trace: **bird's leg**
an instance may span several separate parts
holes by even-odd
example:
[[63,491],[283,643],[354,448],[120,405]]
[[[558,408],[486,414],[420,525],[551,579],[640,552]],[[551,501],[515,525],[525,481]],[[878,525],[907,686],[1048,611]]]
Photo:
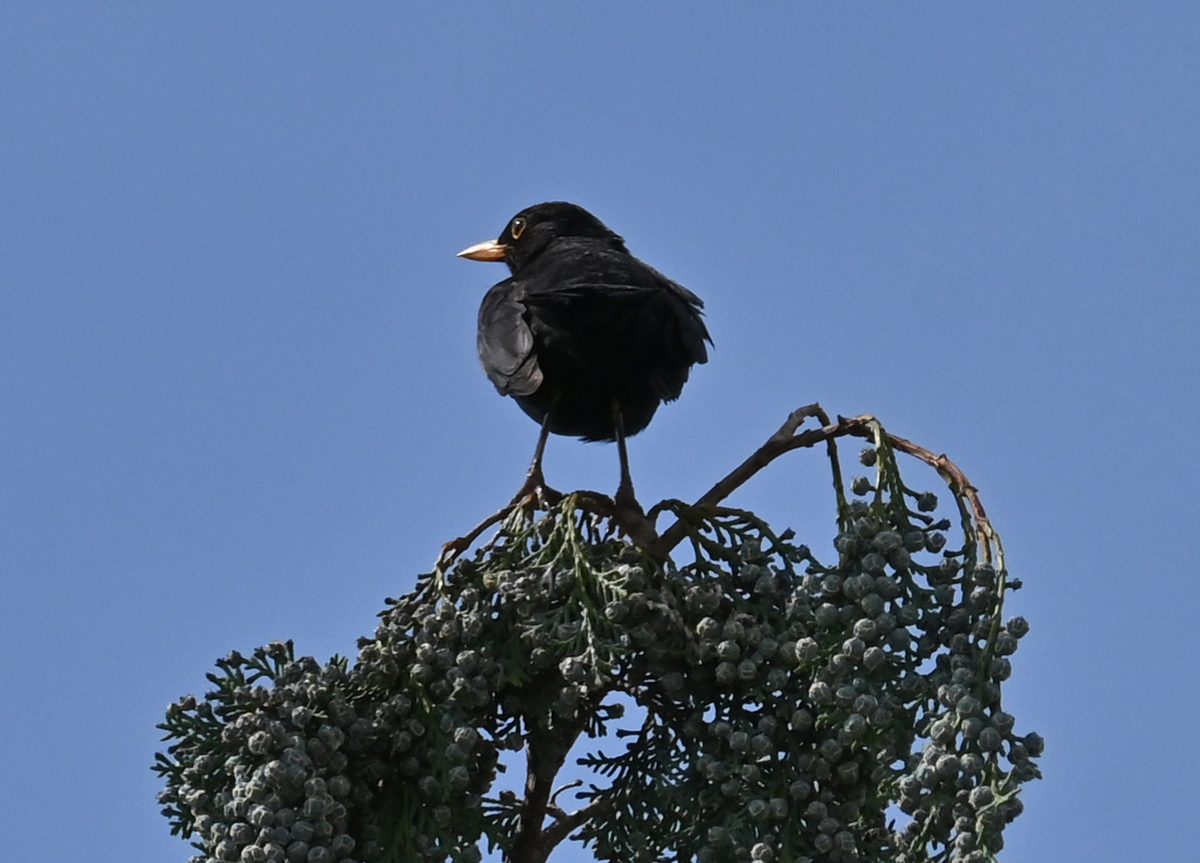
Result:
[[543,420],[533,459],[524,484],[514,497],[511,503],[516,504],[531,495],[545,503],[558,499],[561,495],[546,485],[542,468],[542,462],[546,445],[550,431],[550,424],[551,412],[548,410]]
[[614,399],[613,405],[614,427],[620,462],[620,484],[614,499],[615,507],[632,509],[640,514],[642,510],[636,498],[630,472],[623,422],[623,418],[619,403]]
[[549,424],[550,416],[548,412],[541,427],[532,462],[527,475],[527,482],[534,482],[539,489],[545,485],[542,463],[549,434]]

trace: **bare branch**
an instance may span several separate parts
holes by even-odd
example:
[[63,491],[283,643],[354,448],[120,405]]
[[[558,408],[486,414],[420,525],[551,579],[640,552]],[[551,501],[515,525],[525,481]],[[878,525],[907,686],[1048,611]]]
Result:
[[435,564],[435,568],[444,572],[462,552],[466,551],[487,528],[502,521],[519,506],[527,505],[527,501],[521,501],[508,504],[487,518],[465,535],[444,544]]
[[[831,422],[820,405],[815,403],[794,411],[776,432],[741,464],[704,493],[693,506],[705,510],[717,505],[756,474],[780,456],[795,449],[807,448],[845,436],[873,438],[872,426],[878,423],[872,415],[865,415],[849,418],[839,416],[836,422]],[[891,446],[930,465],[944,478],[954,493],[963,495],[970,503],[984,547],[985,555],[990,558],[996,537],[977,492],[960,468],[944,454],[939,455],[904,438],[884,432]],[[680,519],[665,531],[651,550],[656,557],[665,557],[686,535],[686,524]],[[804,419],[817,416],[824,426],[797,434]],[[840,482],[840,469],[835,460],[836,482]],[[831,445],[830,458],[837,458]]]
[[977,488],[970,482],[961,469],[944,454],[936,455],[931,451],[910,441],[888,433],[887,438],[892,447],[920,459],[937,470],[950,487],[952,492],[966,497],[971,506],[982,542],[986,558],[990,559],[992,552],[992,545],[996,540],[995,532],[979,497]]
[[[707,509],[717,505],[780,456],[793,450],[813,447],[823,442],[828,443],[840,499],[841,487],[840,467],[833,442],[836,438],[850,436],[872,439],[877,419],[867,414],[849,418],[839,416],[834,423],[819,403],[813,403],[793,411],[777,431],[744,461],[697,499],[693,508]],[[686,523],[679,519],[659,536],[652,519],[663,507],[662,503],[652,507],[650,519],[636,506],[618,506],[611,497],[597,492],[576,492],[578,500],[586,509],[613,520],[637,544],[659,559],[665,558],[687,533]],[[943,454],[939,455],[906,439],[884,432],[894,448],[928,463],[945,479],[954,493],[963,495],[971,504],[986,556],[990,558],[997,539],[975,488],[960,469]],[[438,560],[438,568],[444,570],[489,527],[500,522],[518,507],[544,508],[547,504],[535,495],[528,495],[499,510],[466,535],[445,545]],[[808,418],[818,418],[822,427],[800,432],[801,427]]]
[[[814,404],[799,409],[791,414],[780,429],[742,463],[703,494],[693,505],[697,508],[708,508],[718,504],[778,457],[795,449],[811,447],[838,437],[849,435],[866,437],[870,435],[869,426],[873,419],[869,416],[850,418],[839,417],[836,423],[831,423],[820,405]],[[663,533],[653,550],[655,556],[664,557],[686,536],[686,526],[682,521],[678,521]],[[814,416],[824,423],[822,427],[797,434],[804,419]]]
[[583,727],[582,721],[570,727],[550,729],[537,726],[536,722],[527,722],[526,747],[527,769],[525,795],[522,803],[518,826],[508,863],[544,863],[555,846],[573,827],[551,842],[548,837],[557,825],[557,821],[548,828],[543,828],[544,816],[552,809],[551,794],[553,783]]
[[549,802],[548,808],[555,817],[560,817],[564,815],[563,811],[557,807],[556,801],[559,795],[565,791],[584,785],[582,780],[577,779],[557,789],[552,795]]
[[607,800],[595,799],[574,812],[569,814],[555,807],[550,810],[557,820],[543,831],[543,841],[547,846],[548,850],[553,848],[575,830],[597,814],[608,808],[609,804]]

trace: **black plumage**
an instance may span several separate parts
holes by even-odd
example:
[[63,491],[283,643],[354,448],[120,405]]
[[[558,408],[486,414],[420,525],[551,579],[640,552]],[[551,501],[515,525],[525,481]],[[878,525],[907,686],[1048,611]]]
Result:
[[525,209],[510,221],[497,240],[478,244],[459,254],[475,260],[505,261],[512,275],[488,290],[479,312],[477,343],[479,356],[486,373],[501,394],[512,396],[528,415],[543,425],[543,442],[546,431],[593,441],[619,441],[646,428],[661,403],[678,398],[694,364],[706,362],[710,338],[701,316],[702,302],[697,296],[628,253],[622,238],[581,207],[566,202],[548,202]]

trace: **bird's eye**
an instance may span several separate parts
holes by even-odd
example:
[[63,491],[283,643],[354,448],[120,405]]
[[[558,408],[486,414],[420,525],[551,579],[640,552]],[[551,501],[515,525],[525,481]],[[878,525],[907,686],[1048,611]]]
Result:
[[518,217],[513,219],[510,230],[511,235],[514,240],[519,240],[527,225],[526,220],[523,218]]

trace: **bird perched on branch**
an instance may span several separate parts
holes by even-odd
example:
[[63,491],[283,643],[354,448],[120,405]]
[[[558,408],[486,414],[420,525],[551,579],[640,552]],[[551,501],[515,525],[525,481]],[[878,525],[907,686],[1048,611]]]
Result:
[[622,238],[581,207],[567,202],[547,202],[525,209],[512,218],[498,238],[472,246],[458,254],[476,261],[505,261],[512,275],[487,291],[479,312],[477,342],[479,356],[487,375],[501,394],[510,396],[542,427],[529,476],[518,497],[544,487],[541,464],[548,433],[617,443],[622,473],[616,503],[636,505],[624,439],[645,429],[661,403],[678,398],[694,364],[707,362],[706,342],[712,342],[701,316],[702,300],[630,254]]

